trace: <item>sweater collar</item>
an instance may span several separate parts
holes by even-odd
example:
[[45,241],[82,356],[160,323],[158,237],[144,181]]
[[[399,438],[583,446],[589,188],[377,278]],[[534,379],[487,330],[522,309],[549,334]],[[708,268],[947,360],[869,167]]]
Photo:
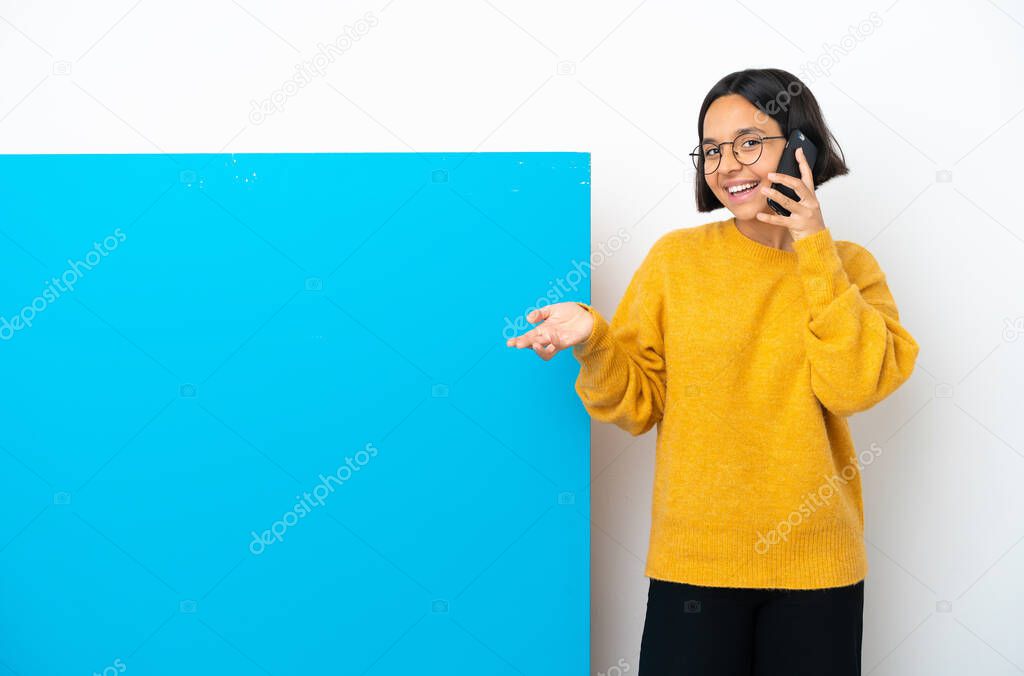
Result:
[[798,256],[797,251],[788,251],[763,244],[748,237],[739,230],[735,221],[735,216],[719,223],[723,241],[728,249],[732,251],[762,262],[776,264],[796,264]]

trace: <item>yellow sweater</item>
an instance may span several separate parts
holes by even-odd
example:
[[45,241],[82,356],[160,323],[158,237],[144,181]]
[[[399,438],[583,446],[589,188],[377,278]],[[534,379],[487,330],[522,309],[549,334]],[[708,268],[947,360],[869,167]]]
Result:
[[745,236],[731,219],[668,232],[653,245],[628,287],[609,324],[594,307],[580,303],[594,315],[594,329],[586,341],[572,348],[581,366],[575,389],[593,419],[615,424],[636,436],[658,425],[652,520],[645,576],[700,585],[748,588],[814,589],[854,584],[867,575],[860,470],[878,454],[873,450],[855,452],[846,417],[877,404],[911,376],[920,346],[901,324],[884,275],[870,251],[852,242],[834,241],[828,229],[796,241],[794,252],[768,247]]

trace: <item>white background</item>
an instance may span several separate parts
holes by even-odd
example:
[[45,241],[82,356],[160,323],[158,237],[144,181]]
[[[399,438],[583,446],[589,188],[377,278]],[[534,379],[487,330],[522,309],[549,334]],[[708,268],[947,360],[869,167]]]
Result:
[[[696,115],[707,89],[724,74],[747,67],[779,67],[804,76],[845,151],[852,173],[823,186],[819,194],[833,236],[866,245],[882,265],[906,326],[922,346],[914,377],[883,404],[850,419],[859,450],[877,443],[882,453],[864,472],[869,572],[866,588],[864,674],[1012,674],[1024,671],[1024,489],[1024,427],[1020,423],[1024,382],[1024,281],[1020,162],[1024,155],[1024,5],[1019,0],[990,2],[712,2],[439,2],[291,3],[244,0],[0,3],[0,149],[3,153],[341,151],[591,151],[594,249],[623,227],[632,239],[594,272],[594,305],[610,317],[630,277],[653,241],[664,232],[727,216],[695,212],[688,152],[696,142]],[[648,585],[643,573],[650,515],[654,433],[635,439],[615,428],[595,424],[593,458],[592,673],[606,673],[621,663],[635,674]],[[379,22],[277,111],[254,124],[250,102],[270,96],[307,60],[370,11]],[[524,289],[524,307],[536,297],[536,289]],[[850,27],[874,20],[870,32]]]

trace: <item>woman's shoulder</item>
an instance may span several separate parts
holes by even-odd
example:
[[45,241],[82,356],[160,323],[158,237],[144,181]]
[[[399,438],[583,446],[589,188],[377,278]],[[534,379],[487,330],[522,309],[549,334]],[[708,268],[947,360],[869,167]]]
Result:
[[845,269],[849,270],[854,269],[877,270],[881,269],[875,256],[866,247],[852,241],[835,239],[834,241],[837,251]]

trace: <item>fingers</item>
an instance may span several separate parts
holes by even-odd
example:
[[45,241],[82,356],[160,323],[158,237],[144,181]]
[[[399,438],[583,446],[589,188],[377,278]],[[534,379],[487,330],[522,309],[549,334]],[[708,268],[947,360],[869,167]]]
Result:
[[519,336],[508,339],[505,344],[509,347],[515,347],[519,348],[530,347],[537,344],[543,347],[549,344],[551,341],[548,337],[550,327],[546,327],[544,323],[551,315],[551,306],[544,306],[530,311],[525,317],[527,321],[533,324],[541,323],[539,325]]
[[506,343],[507,347],[525,348],[529,347],[539,356],[546,361],[551,359],[554,355],[562,349],[562,340],[558,333],[547,320],[551,317],[551,306],[546,306],[530,311],[526,316],[527,321],[531,323],[541,323],[520,336],[507,339]]
[[507,346],[511,347],[522,348],[531,346],[538,341],[536,339],[540,328],[542,328],[539,326],[519,336],[508,339]]
[[551,359],[557,351],[557,349],[554,344],[550,344],[545,347],[534,345],[533,349],[536,354],[545,361],[547,361]]
[[552,331],[544,324],[542,324],[517,337],[508,339],[506,344],[510,347],[523,348],[527,347],[540,348],[546,348],[552,346],[556,352],[561,346],[561,342],[557,333]]
[[803,180],[784,174],[776,173],[769,173],[768,177],[771,181],[785,185],[793,189],[800,198],[801,202],[811,197],[813,193],[804,182]]
[[761,192],[768,197],[791,212],[797,211],[803,213],[807,211],[806,207],[803,203],[792,199],[777,190],[768,188],[762,188]]
[[554,357],[561,350],[561,345],[557,335],[550,335],[545,331],[535,330],[514,339],[516,347],[522,348],[529,347],[543,360],[547,361]]
[[771,214],[760,212],[755,215],[761,221],[775,225],[786,227],[790,227],[793,223],[789,221],[789,217],[784,217],[777,214]]
[[533,340],[533,347],[544,349],[550,348],[552,353],[560,347],[560,341],[557,333],[549,331],[544,325],[537,327],[537,332]]
[[540,308],[535,309],[528,313],[526,316],[527,321],[534,324],[540,322],[549,318],[551,310],[550,306],[547,305]]
[[797,148],[796,157],[801,174],[801,181],[807,186],[809,190],[814,191],[813,172],[806,159],[803,148]]

